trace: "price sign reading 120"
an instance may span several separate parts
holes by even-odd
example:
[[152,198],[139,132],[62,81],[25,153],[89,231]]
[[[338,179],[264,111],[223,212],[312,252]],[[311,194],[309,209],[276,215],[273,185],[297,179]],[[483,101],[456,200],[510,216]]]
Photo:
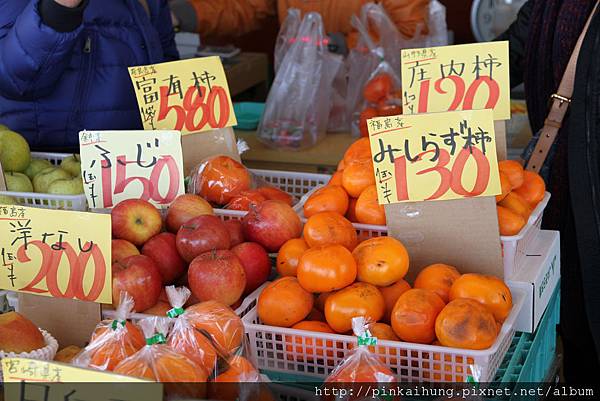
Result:
[[418,49],[402,49],[402,78],[404,110],[408,114],[417,114],[448,111],[486,109],[494,110],[494,120],[503,120],[510,119],[510,95],[508,42],[492,42]]
[[184,193],[184,182],[181,134],[177,131],[81,131],[80,136],[80,149],[84,190],[90,208],[111,208],[122,200],[131,199],[142,199],[150,202],[159,207],[166,207],[179,195]]
[[200,132],[233,126],[237,124],[223,67],[219,57],[206,57],[144,66],[129,67],[129,72],[137,98],[140,113],[144,128],[148,130],[180,130],[183,134]]
[[111,303],[111,215],[79,212],[40,209],[9,205],[0,205],[0,289],[23,292],[54,297],[106,303]]
[[493,116],[491,110],[475,110],[473,111],[451,112],[422,115],[409,115],[377,118],[368,120],[369,131],[379,203],[386,204],[413,201],[423,201],[444,200],[483,196],[492,196],[501,193],[497,162]]

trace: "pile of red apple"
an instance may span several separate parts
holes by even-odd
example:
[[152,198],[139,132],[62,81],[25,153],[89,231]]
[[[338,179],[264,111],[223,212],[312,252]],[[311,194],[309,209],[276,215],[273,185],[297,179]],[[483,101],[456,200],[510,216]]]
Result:
[[298,237],[303,229],[300,219],[288,203],[275,200],[266,200],[254,208],[241,220],[224,221],[213,214],[212,206],[199,195],[186,194],[178,197],[169,208],[164,219],[158,209],[148,202],[138,199],[125,200],[112,208],[112,275],[113,306],[117,306],[121,291],[127,291],[135,300],[135,311],[163,315],[171,308],[164,292],[164,287],[173,284],[189,286],[193,296],[186,306],[203,301],[214,300],[236,308],[246,295],[252,292],[267,280],[271,272],[271,262],[268,253],[277,251],[289,239]]

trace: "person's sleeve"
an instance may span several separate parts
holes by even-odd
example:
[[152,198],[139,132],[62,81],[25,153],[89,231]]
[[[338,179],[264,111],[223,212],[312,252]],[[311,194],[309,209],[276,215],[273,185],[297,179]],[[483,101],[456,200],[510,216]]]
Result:
[[173,28],[169,5],[167,0],[161,0],[159,12],[155,25],[159,35],[165,59],[164,61],[174,61],[179,59],[179,55],[175,41],[175,33]]
[[276,14],[276,7],[275,0],[222,0],[218,1],[210,0],[171,0],[170,5],[171,9],[179,21],[181,30],[187,32],[196,32],[205,37],[233,37],[242,35],[259,29],[263,20]]
[[[63,10],[52,8],[45,8],[49,2],[56,4],[53,0],[32,0],[25,2],[10,0],[0,0],[0,9],[3,10],[0,17],[0,94],[7,98],[22,100],[32,100],[50,94],[69,63],[72,50],[81,31],[81,16],[77,12],[83,12],[84,4],[79,11]],[[43,19],[40,12],[46,12]],[[65,18],[70,20],[65,22]]]
[[517,18],[505,32],[495,39],[499,41],[505,40],[509,41],[510,76],[511,87],[515,87],[523,83],[527,42],[533,5],[533,1],[530,0],[522,6],[518,14]]

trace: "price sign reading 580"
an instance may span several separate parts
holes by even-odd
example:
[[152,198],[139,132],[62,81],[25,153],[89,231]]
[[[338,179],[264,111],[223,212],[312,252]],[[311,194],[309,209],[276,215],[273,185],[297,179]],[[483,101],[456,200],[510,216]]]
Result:
[[152,65],[131,67],[129,71],[136,95],[140,113],[144,128],[148,130],[178,130],[184,134],[200,132],[233,126],[237,124],[235,117],[224,70],[219,57],[204,57]]
[[110,215],[102,214],[30,208],[12,205],[8,206],[0,205],[0,284],[0,289],[4,289],[54,297],[106,303],[111,303],[111,222]]
[[497,162],[493,116],[490,110],[437,113],[433,114],[384,117],[368,120],[370,139],[379,204],[386,204],[413,201],[425,201],[458,199],[467,197],[490,196],[500,194],[500,186]]
[[176,131],[81,131],[80,136],[80,149],[84,189],[90,208],[110,208],[125,199],[142,199],[150,202],[159,207],[166,207],[179,195],[184,193],[184,182],[181,134]]
[[494,111],[494,120],[510,120],[510,96],[508,42],[495,42],[416,49],[402,49],[402,82],[405,114],[417,114],[448,111],[490,109]]

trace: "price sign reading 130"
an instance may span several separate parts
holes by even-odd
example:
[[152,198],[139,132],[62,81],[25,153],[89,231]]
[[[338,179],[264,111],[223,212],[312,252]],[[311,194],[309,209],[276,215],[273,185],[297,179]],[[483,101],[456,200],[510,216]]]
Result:
[[497,163],[493,115],[491,110],[469,111],[387,117],[382,117],[368,120],[369,131],[379,203],[386,204],[413,201],[458,199],[467,197],[492,196],[500,193],[500,184]]
[[184,193],[183,156],[182,158],[181,135],[178,131],[81,131],[80,136],[80,149],[84,189],[90,208],[110,208],[125,199],[142,199],[150,202],[159,207],[166,207],[179,195]]
[[54,297],[106,303],[111,303],[111,215],[79,212],[40,209],[9,205],[0,205],[0,289],[23,292]]
[[416,49],[401,50],[403,101],[405,113],[412,114],[464,110],[490,109],[494,110],[494,120],[505,120],[510,118],[510,96],[508,42],[495,42]]
[[129,67],[129,71],[136,95],[140,113],[144,128],[148,130],[178,130],[183,134],[200,132],[233,126],[237,124],[235,117],[224,70],[219,57],[206,57],[144,66]]

